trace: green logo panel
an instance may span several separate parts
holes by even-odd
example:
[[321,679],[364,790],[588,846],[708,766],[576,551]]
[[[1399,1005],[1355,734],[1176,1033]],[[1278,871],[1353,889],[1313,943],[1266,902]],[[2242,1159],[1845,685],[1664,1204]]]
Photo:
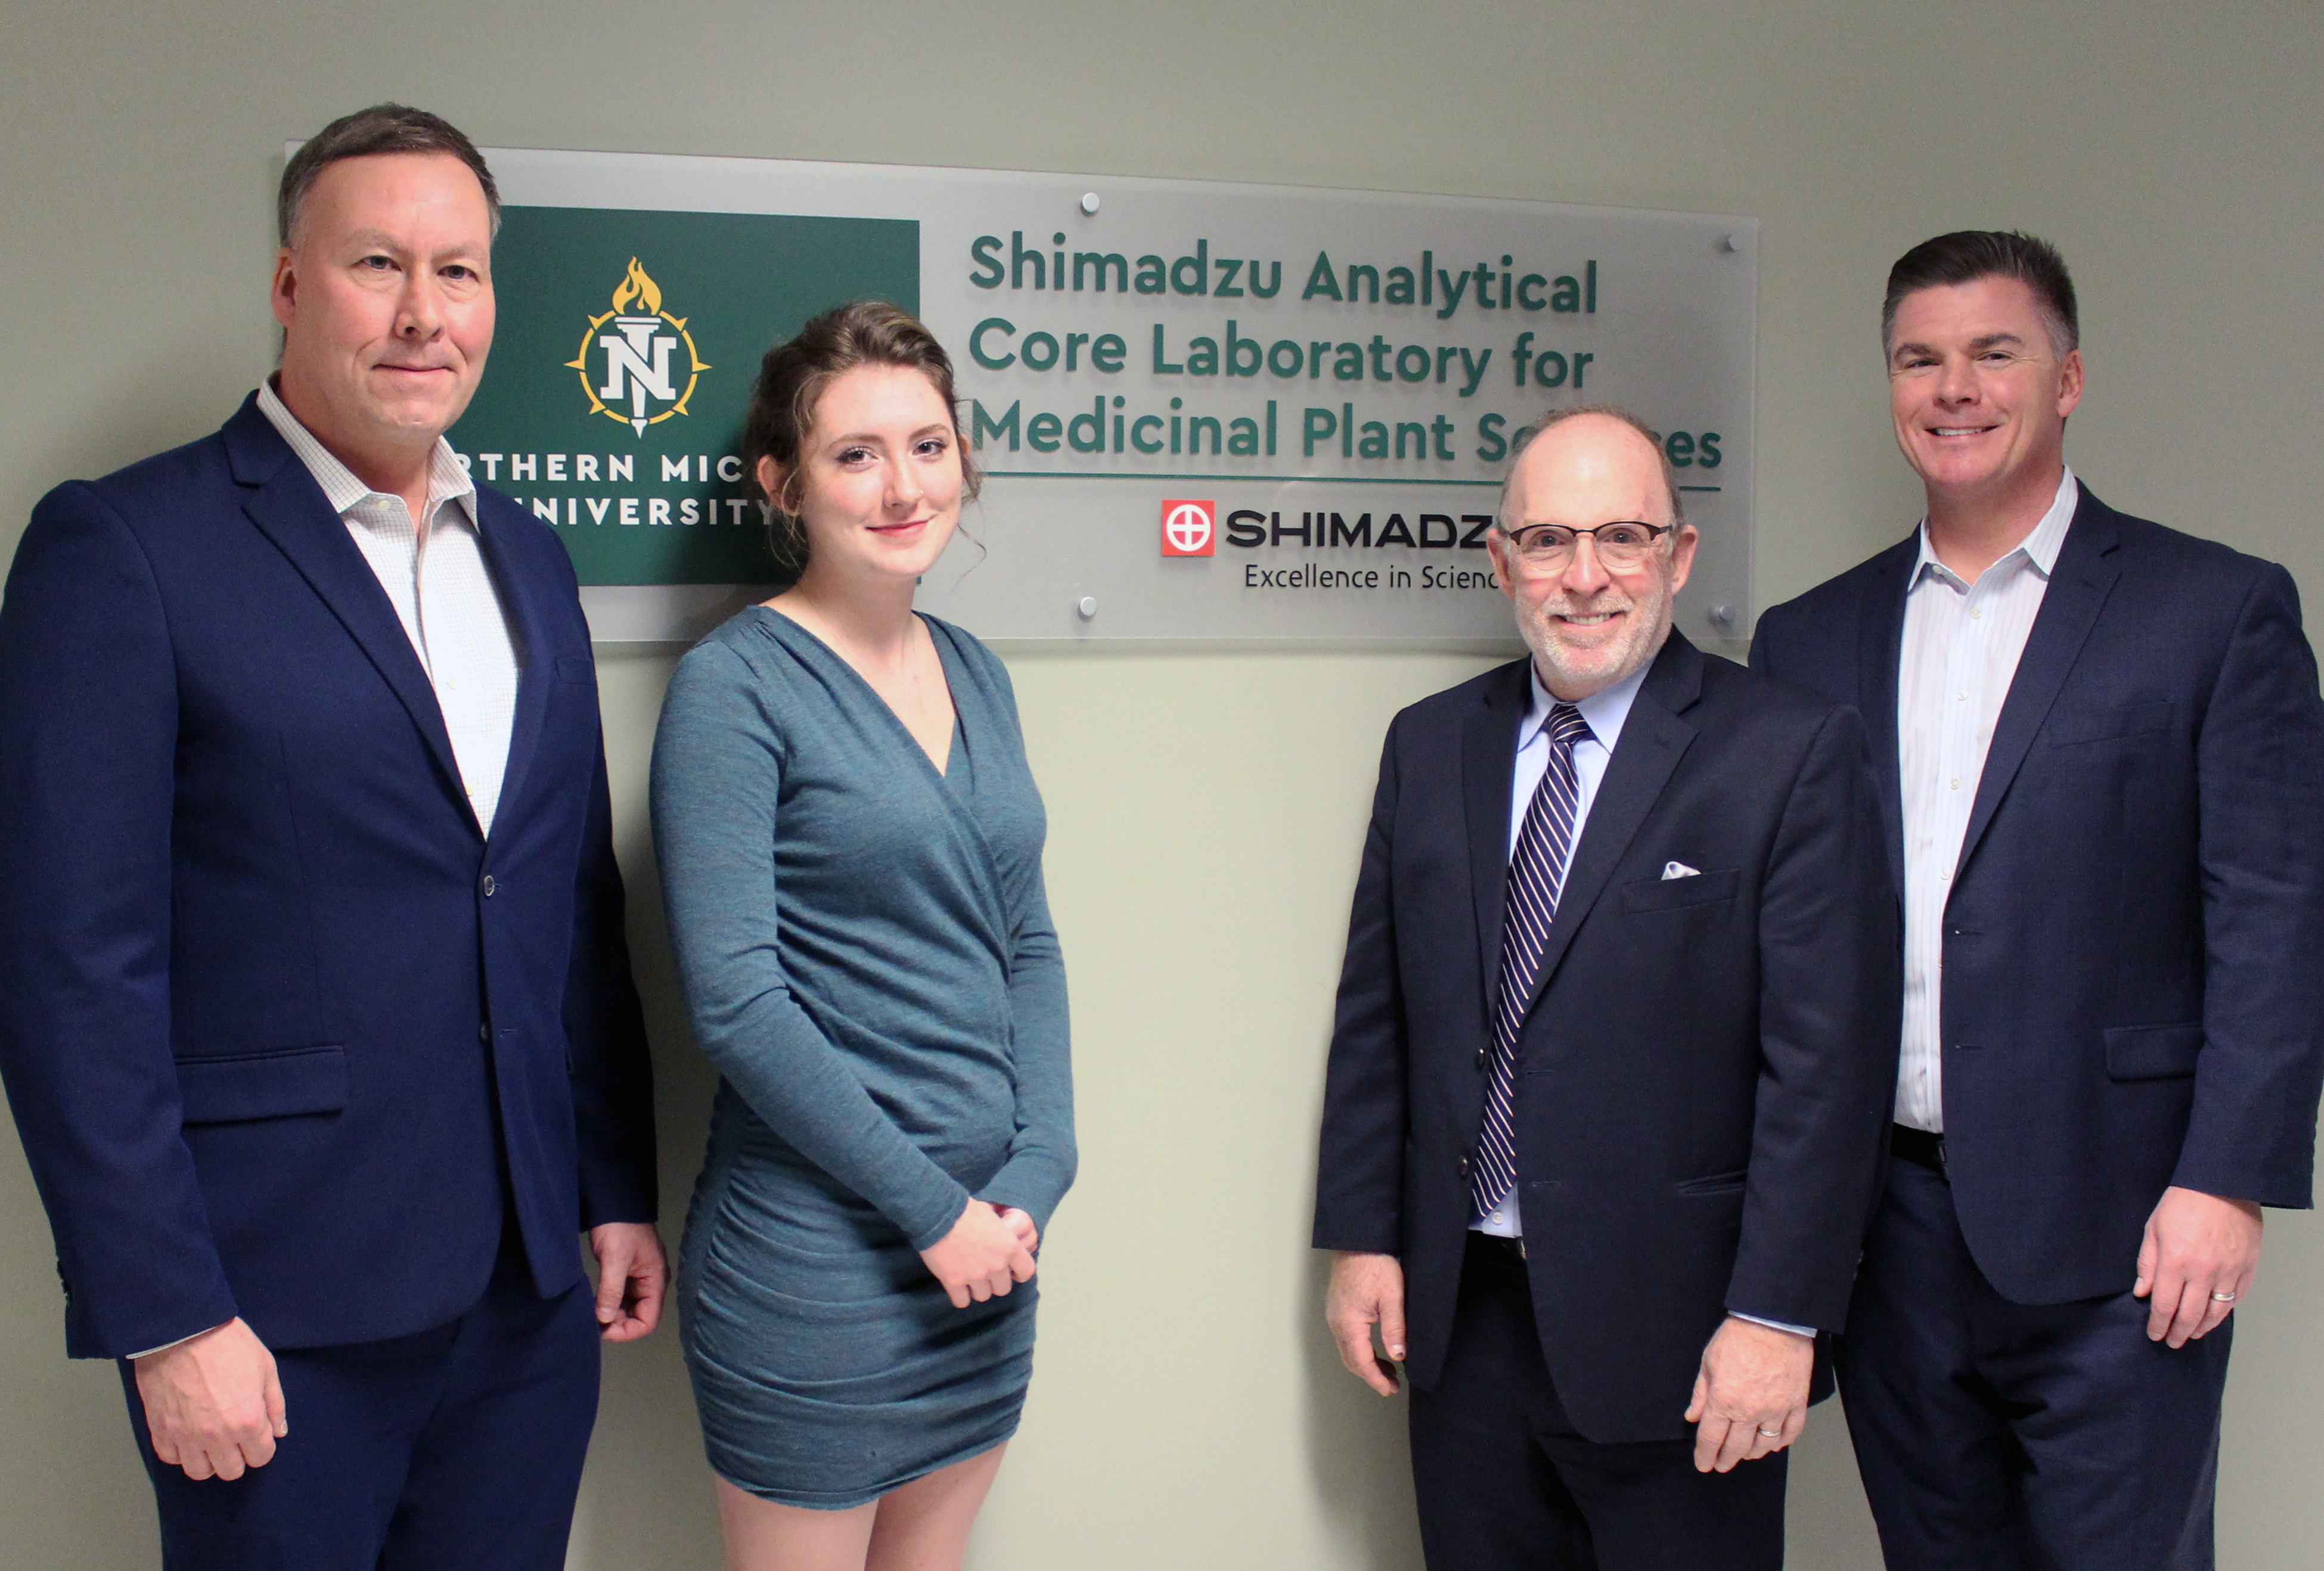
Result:
[[741,436],[750,393],[763,353],[822,309],[873,296],[918,311],[918,225],[916,221],[511,206],[493,251],[499,318],[486,374],[469,410],[449,436],[477,479],[508,493],[558,530],[586,585],[761,583],[774,579],[756,488],[741,471]]

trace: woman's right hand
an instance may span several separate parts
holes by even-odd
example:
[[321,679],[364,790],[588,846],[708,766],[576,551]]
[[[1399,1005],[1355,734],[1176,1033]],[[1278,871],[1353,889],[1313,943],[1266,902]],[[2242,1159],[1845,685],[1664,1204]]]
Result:
[[955,1309],[1010,1293],[1014,1283],[1032,1280],[1036,1270],[1035,1259],[1019,1235],[990,1203],[973,1199],[945,1236],[919,1254],[929,1271],[944,1287]]

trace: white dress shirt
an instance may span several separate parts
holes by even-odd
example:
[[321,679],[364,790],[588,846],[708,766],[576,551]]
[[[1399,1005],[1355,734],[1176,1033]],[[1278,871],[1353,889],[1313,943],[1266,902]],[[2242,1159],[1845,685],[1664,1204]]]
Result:
[[519,681],[519,654],[482,553],[474,485],[447,441],[439,436],[431,457],[426,519],[416,528],[404,499],[371,491],[301,425],[282,402],[270,381],[259,389],[259,407],[314,477],[385,591],[433,686],[467,797],[481,831],[490,832],[503,780]]
[[2024,542],[1987,568],[1972,585],[1942,565],[1931,547],[1925,518],[1921,528],[1919,557],[1908,583],[1898,679],[1898,736],[1904,874],[1904,972],[1896,1122],[1941,1134],[1941,978],[1943,919],[1990,740],[2074,512],[2079,492],[2072,471],[2065,470],[2051,506]]
[[[1560,880],[1570,867],[1612,751],[1652,661],[1625,678],[1575,704],[1591,734],[1572,746],[1579,798]],[[1513,861],[1526,813],[1548,767],[1552,746],[1545,732],[1556,700],[1544,685],[1537,666],[1529,664],[1531,701],[1520,725],[1514,768],[1508,853]],[[1517,1195],[1515,1187],[1492,1212],[1471,1224],[1472,1230],[1513,1238],[1522,1235]]]

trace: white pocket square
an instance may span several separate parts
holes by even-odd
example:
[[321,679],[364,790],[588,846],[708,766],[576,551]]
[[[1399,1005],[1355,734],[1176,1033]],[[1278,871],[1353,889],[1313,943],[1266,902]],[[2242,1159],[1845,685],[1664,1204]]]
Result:
[[1675,879],[1701,876],[1701,870],[1676,860],[1667,861],[1660,877],[1665,881]]

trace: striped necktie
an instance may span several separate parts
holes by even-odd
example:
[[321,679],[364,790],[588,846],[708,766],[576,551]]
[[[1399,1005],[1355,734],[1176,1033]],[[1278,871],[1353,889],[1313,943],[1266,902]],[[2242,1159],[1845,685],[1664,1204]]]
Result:
[[1471,1166],[1471,1194],[1477,1217],[1486,1217],[1506,1199],[1517,1179],[1512,1109],[1518,1035],[1539,978],[1540,963],[1560,895],[1581,796],[1572,748],[1592,733],[1574,705],[1557,703],[1543,728],[1550,747],[1546,768],[1526,810],[1508,873],[1499,987],[1494,1018],[1494,1055],[1476,1158]]

